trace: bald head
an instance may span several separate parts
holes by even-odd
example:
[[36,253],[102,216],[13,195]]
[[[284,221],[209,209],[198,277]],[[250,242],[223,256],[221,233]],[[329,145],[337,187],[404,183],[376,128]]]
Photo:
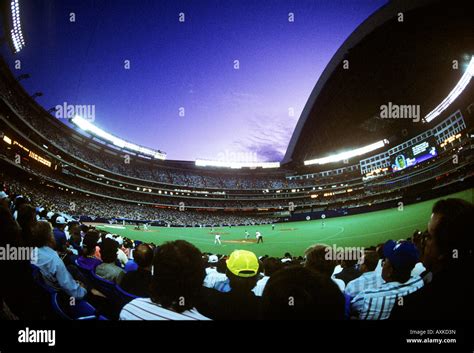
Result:
[[146,269],[151,267],[153,260],[153,251],[149,245],[145,244],[142,244],[138,245],[133,253],[134,260],[137,265],[141,268]]

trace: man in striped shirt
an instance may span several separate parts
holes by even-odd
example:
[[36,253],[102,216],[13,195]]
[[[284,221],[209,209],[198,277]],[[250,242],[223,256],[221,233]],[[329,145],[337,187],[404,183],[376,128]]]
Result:
[[375,271],[378,261],[378,255],[376,251],[365,251],[360,268],[362,275],[355,279],[349,282],[345,288],[345,293],[352,298],[359,294],[362,291],[370,289],[374,289],[380,287],[384,282],[381,274]]
[[382,272],[382,277],[385,282],[377,288],[364,290],[357,295],[353,299],[351,303],[351,317],[363,320],[381,320],[388,319],[393,308],[396,304],[400,304],[403,300],[402,297],[414,292],[423,287],[423,281],[420,276],[412,277],[411,272],[418,261],[419,256],[418,251],[412,242],[405,242],[397,243],[391,240],[384,245],[384,253],[385,257]]
[[120,320],[209,320],[208,318],[200,314],[194,307],[198,299],[205,275],[205,271],[201,253],[195,246],[184,240],[177,240],[160,245],[153,260],[154,270],[150,288],[151,297],[136,299],[125,305],[120,314]]

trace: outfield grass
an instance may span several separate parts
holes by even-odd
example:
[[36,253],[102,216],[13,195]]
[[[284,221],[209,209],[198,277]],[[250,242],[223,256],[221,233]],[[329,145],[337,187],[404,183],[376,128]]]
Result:
[[[415,229],[425,230],[431,213],[432,205],[439,199],[435,199],[412,205],[405,206],[401,212],[397,208],[356,215],[326,219],[324,229],[321,220],[279,223],[272,232],[271,225],[243,227],[231,227],[215,228],[215,232],[211,233],[211,228],[180,228],[150,227],[150,231],[134,230],[132,225],[121,229],[116,226],[102,225],[97,227],[132,239],[159,244],[169,240],[184,239],[194,244],[204,252],[227,254],[231,253],[234,249],[243,249],[253,251],[258,255],[283,256],[285,252],[289,252],[293,255],[302,255],[307,247],[316,243],[324,243],[330,245],[343,246],[366,247],[380,243],[390,239],[397,240],[411,236]],[[474,188],[448,196],[464,199],[473,203]],[[255,244],[255,233],[258,229],[263,234],[264,244]],[[218,231],[221,235],[222,245],[214,245],[214,233]],[[245,242],[245,230],[250,231],[251,239]]]

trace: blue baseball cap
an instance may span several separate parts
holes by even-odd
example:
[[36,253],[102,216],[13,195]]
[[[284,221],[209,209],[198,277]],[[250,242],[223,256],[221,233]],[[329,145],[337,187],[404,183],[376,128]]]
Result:
[[411,270],[416,264],[419,260],[419,252],[415,245],[411,242],[405,241],[398,243],[392,240],[388,240],[384,245],[384,256],[388,259],[395,270]]

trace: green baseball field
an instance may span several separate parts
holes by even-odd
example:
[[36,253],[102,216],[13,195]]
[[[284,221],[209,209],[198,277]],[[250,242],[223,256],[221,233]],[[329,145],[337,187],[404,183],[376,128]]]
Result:
[[[204,252],[227,254],[238,248],[252,251],[258,255],[283,256],[286,251],[295,256],[302,255],[307,247],[313,244],[320,243],[342,247],[366,247],[380,243],[390,239],[398,240],[411,236],[415,229],[425,230],[430,217],[432,205],[439,199],[433,199],[423,202],[407,206],[400,210],[396,208],[357,215],[324,219],[324,225],[322,220],[315,220],[295,222],[277,223],[273,231],[271,225],[229,227],[215,228],[213,233],[210,228],[181,228],[151,227],[147,230],[134,230],[132,226],[108,225],[97,225],[97,228],[127,237],[131,239],[158,244],[171,240],[184,239],[194,244]],[[442,198],[453,197],[460,198],[470,202],[474,201],[474,188]],[[256,244],[255,231],[260,231],[265,242]],[[221,234],[221,245],[214,244],[215,233]],[[250,238],[245,240],[245,230],[250,232]]]

